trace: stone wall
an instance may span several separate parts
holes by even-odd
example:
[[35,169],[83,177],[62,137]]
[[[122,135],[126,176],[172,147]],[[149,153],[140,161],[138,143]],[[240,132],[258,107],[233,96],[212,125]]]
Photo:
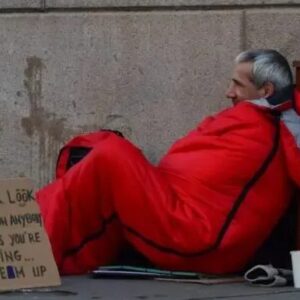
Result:
[[29,0],[0,0],[0,7],[0,100],[0,155],[1,177],[27,176],[32,178],[38,187],[50,181],[53,176],[57,155],[60,147],[67,139],[75,134],[103,127],[122,130],[126,136],[143,149],[144,153],[151,161],[156,162],[174,140],[183,135],[204,117],[229,105],[224,94],[230,78],[233,58],[242,50],[249,48],[275,48],[287,56],[289,60],[300,59],[299,41],[300,33],[300,1],[221,0],[217,1],[200,0]]

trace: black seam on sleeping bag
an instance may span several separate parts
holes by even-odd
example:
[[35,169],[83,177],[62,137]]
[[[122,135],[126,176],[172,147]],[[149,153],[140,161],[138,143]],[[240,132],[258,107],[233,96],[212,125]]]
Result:
[[247,182],[243,189],[235,201],[233,206],[226,219],[222,227],[214,244],[208,248],[194,252],[186,253],[187,252],[182,252],[172,248],[164,246],[158,244],[152,240],[144,236],[126,224],[122,224],[128,232],[137,237],[141,239],[143,242],[159,251],[166,252],[179,256],[186,257],[191,257],[203,255],[207,253],[216,249],[220,244],[224,236],[234,217],[241,205],[245,199],[248,193],[253,186],[261,177],[264,173],[274,157],[277,151],[279,144],[280,129],[279,116],[274,113],[275,117],[275,131],[273,145],[271,150],[262,164],[251,179]]
[[278,149],[279,144],[280,130],[280,125],[279,120],[280,120],[276,115],[275,124],[275,131],[273,145],[271,150],[269,154],[261,166],[257,171],[254,176],[250,179],[235,202],[232,209],[231,209],[217,239],[215,248],[219,245],[236,213],[241,205],[243,201],[246,197],[252,186],[260,179],[267,169],[274,157]]
[[117,215],[114,213],[106,219],[103,220],[101,226],[98,230],[87,236],[76,246],[69,249],[64,253],[63,257],[65,258],[69,256],[75,255],[77,253],[88,243],[94,240],[98,239],[106,232],[107,226],[115,220],[117,219]]

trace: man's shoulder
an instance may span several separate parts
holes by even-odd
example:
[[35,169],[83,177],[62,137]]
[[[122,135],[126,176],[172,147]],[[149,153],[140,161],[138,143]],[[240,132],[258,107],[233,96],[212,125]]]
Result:
[[248,101],[245,101],[241,102],[235,106],[225,109],[218,113],[214,116],[214,120],[217,121],[221,119],[228,119],[235,120],[241,122],[252,122],[257,120],[258,119],[269,119],[270,114],[270,110],[267,109],[267,108],[256,105]]

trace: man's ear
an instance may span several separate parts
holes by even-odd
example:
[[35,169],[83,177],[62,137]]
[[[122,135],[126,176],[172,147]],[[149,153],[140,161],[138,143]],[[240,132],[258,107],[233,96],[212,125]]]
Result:
[[271,82],[267,82],[263,85],[262,90],[262,94],[263,98],[267,98],[272,96],[273,95],[275,91],[275,87],[273,83]]

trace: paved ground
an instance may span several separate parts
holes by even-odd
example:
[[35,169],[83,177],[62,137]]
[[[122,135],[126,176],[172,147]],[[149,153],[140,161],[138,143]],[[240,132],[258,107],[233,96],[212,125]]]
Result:
[[244,299],[277,300],[281,299],[288,300],[300,300],[300,289],[295,289],[291,287],[275,288],[270,288],[254,287],[244,283],[219,284],[211,285],[187,284],[167,282],[162,282],[151,280],[122,280],[100,279],[92,279],[85,276],[78,277],[64,277],[62,286],[58,288],[44,289],[33,292],[17,292],[1,294],[0,299],[14,300],[15,299],[40,299],[44,300],[61,299],[73,300],[77,299],[106,300],[125,300],[129,299],[140,300],[170,300],[190,300],[231,299]]

